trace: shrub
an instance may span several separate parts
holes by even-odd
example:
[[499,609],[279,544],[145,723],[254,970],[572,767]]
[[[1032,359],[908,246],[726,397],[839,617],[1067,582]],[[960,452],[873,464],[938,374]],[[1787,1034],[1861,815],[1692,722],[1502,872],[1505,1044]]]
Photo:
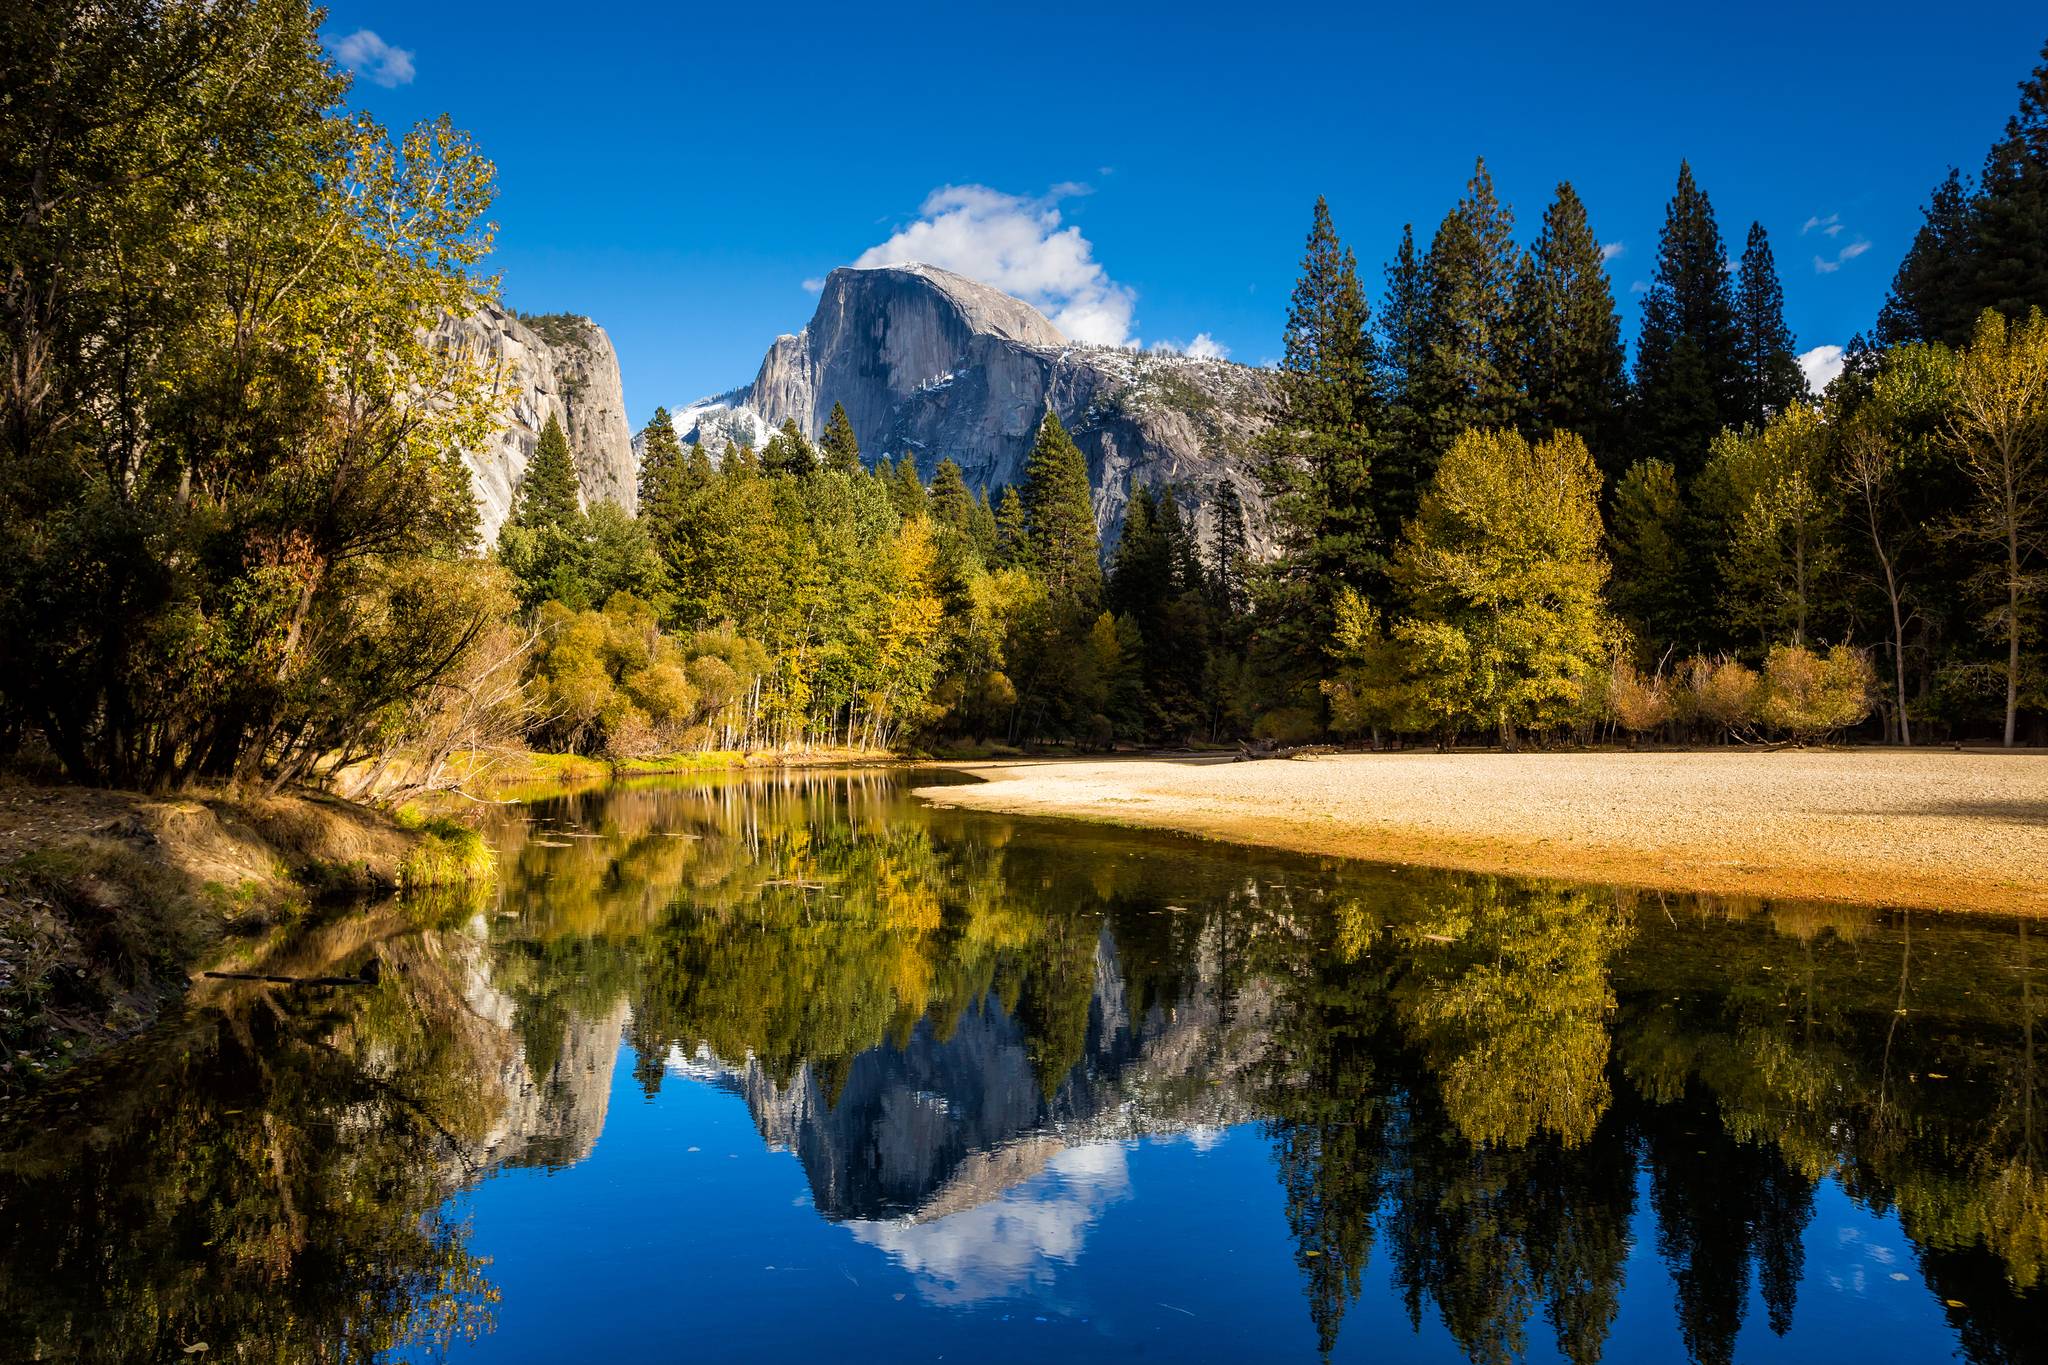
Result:
[[1876,681],[1874,669],[1866,652],[1838,644],[1822,655],[1801,646],[1776,646],[1769,652],[1763,681],[1760,714],[1765,724],[1799,742],[1810,742],[1858,724],[1870,713]]
[[1699,728],[1719,734],[1740,734],[1754,729],[1759,721],[1763,682],[1755,671],[1732,659],[1689,658],[1682,672],[1677,709],[1680,717]]
[[1608,710],[1621,727],[1635,736],[1658,729],[1672,720],[1678,711],[1662,675],[1646,677],[1626,660],[1617,660],[1606,682]]

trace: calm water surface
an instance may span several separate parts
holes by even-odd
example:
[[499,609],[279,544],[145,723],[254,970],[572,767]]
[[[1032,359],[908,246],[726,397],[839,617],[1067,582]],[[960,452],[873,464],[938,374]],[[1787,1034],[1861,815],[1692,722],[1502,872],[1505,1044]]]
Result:
[[379,968],[374,985],[305,989],[206,982],[181,1019],[82,1072],[0,1133],[0,1357],[109,1360],[1377,1360],[2018,1361],[2048,1359],[2048,1091],[2038,1050],[2048,947],[2022,922],[1643,894],[1339,864],[921,808],[893,774],[638,785],[527,806],[503,823],[501,884],[463,901],[380,906],[279,936],[265,970],[305,976]]

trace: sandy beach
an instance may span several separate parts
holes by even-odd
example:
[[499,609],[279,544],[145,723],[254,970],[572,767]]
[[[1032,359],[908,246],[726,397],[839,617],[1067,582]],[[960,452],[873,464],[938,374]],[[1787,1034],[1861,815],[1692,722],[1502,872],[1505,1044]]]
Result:
[[1216,758],[1019,761],[961,765],[985,782],[920,790],[933,803],[994,812],[1075,818],[1327,855],[1688,891],[1837,900],[1940,909],[2048,913],[2048,753],[1873,749],[1641,753],[1417,753],[1325,755],[1240,762]]

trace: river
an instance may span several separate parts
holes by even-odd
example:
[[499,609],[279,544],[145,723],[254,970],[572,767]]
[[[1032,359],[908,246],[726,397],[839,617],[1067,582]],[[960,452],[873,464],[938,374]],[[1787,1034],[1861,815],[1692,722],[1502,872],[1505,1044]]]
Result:
[[363,978],[343,987],[204,981],[176,1020],[78,1070],[0,1137],[0,1358],[67,1360],[663,1360],[2022,1361],[2048,1358],[2048,1125],[2041,928],[1994,916],[1674,896],[1292,857],[1097,828],[930,809],[908,795],[911,775],[884,770],[642,782],[510,808],[495,828],[502,875],[473,894],[364,907],[279,934],[265,971]]

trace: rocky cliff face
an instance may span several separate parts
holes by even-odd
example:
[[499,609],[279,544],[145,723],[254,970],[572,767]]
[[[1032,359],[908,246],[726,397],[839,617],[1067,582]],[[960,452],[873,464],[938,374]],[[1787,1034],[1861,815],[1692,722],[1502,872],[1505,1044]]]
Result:
[[637,464],[624,403],[617,357],[605,332],[589,319],[562,314],[521,319],[490,303],[473,315],[443,322],[439,334],[495,370],[503,423],[497,435],[481,449],[463,452],[480,509],[483,540],[490,542],[510,512],[515,489],[551,412],[560,423],[571,447],[586,504],[606,499],[632,511],[637,503]]
[[1056,411],[1089,459],[1098,525],[1112,544],[1132,488],[1142,485],[1183,489],[1183,503],[1199,505],[1198,529],[1206,536],[1211,488],[1220,479],[1234,484],[1247,510],[1254,549],[1268,548],[1267,518],[1248,462],[1251,440],[1266,423],[1271,381],[1267,373],[1230,363],[1069,343],[1037,310],[996,290],[930,266],[911,265],[831,272],[809,326],[772,344],[753,383],[689,406],[677,413],[678,431],[717,450],[729,439],[756,445],[787,419],[814,438],[821,433],[836,402],[844,406],[867,458],[913,456],[927,479],[943,457],[960,464],[971,487],[1021,484],[1032,439],[1047,408]]

